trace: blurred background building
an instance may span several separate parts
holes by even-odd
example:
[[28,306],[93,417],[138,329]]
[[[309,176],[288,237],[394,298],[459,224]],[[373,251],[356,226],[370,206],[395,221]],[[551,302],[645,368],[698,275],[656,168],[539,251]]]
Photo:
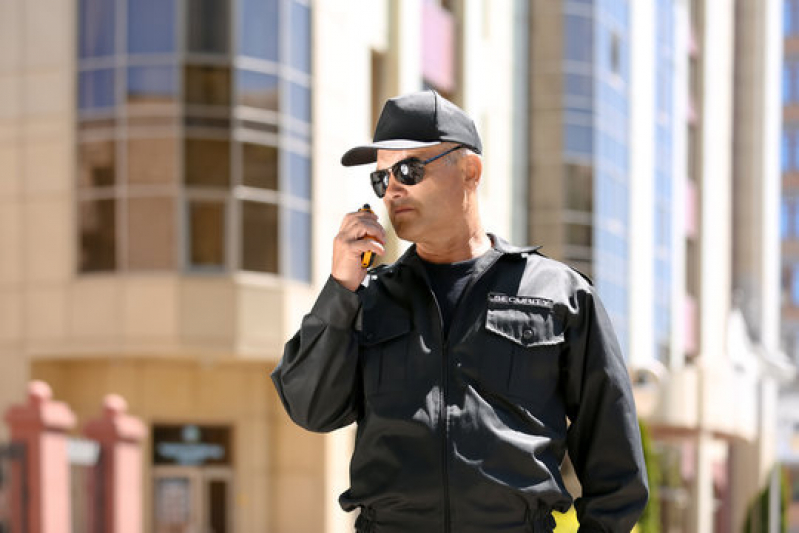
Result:
[[[342,215],[373,199],[365,168],[342,169],[338,161],[344,150],[369,138],[385,98],[429,86],[457,103],[475,118],[486,148],[481,203],[490,230],[523,244],[544,244],[543,252],[591,275],[614,323],[634,381],[639,412],[652,434],[662,475],[660,498],[663,532],[739,532],[752,499],[771,482],[777,449],[795,451],[799,408],[777,403],[777,387],[795,372],[780,347],[780,242],[778,238],[781,26],[786,37],[785,73],[791,73],[794,27],[799,28],[799,1],[777,0],[227,0],[6,0],[0,11],[0,410],[22,399],[28,379],[44,379],[84,422],[108,392],[122,394],[150,431],[144,473],[145,530],[152,531],[351,531],[353,518],[340,511],[335,498],[347,487],[352,428],[327,435],[309,435],[287,421],[268,376],[329,272],[332,242]],[[797,133],[791,108],[794,74],[784,90],[782,249],[783,287],[794,287],[796,191],[790,190]],[[784,347],[796,363],[790,299],[793,290],[783,291]],[[391,238],[389,261],[406,245]]]

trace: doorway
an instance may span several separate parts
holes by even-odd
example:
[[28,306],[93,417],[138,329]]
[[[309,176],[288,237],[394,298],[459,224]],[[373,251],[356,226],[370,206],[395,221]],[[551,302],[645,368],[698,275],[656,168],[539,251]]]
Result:
[[229,511],[232,507],[232,470],[226,467],[162,466],[153,468],[154,524],[154,533],[232,533],[232,517]]

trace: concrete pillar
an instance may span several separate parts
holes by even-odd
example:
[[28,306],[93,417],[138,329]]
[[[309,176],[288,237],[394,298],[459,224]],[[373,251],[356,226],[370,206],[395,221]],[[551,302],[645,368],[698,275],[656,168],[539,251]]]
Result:
[[103,495],[104,501],[99,505],[103,511],[103,531],[110,533],[142,533],[142,456],[141,443],[147,432],[142,420],[127,414],[127,403],[121,396],[110,394],[105,397],[102,414],[85,425],[84,433],[87,437],[97,441],[100,446],[100,465],[102,469]]
[[18,502],[23,501],[22,484],[26,482],[27,504],[24,508],[15,503],[12,530],[16,531],[26,524],[28,533],[69,533],[71,523],[69,497],[69,463],[67,453],[67,433],[75,424],[75,416],[66,404],[52,400],[52,390],[44,381],[33,381],[28,386],[28,402],[23,405],[14,405],[5,413],[5,421],[9,425],[12,442],[21,443],[25,450],[25,480],[19,479],[23,471],[20,464],[15,464],[12,474],[13,482],[12,497]]

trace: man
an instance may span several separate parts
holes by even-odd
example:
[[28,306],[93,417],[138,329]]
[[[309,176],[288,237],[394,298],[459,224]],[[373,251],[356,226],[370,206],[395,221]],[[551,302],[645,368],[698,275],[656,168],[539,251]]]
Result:
[[608,318],[589,280],[577,272],[528,248],[515,247],[484,230],[479,214],[477,189],[482,177],[481,142],[471,118],[432,90],[389,99],[382,112],[372,144],[351,149],[341,158],[344,166],[378,162],[370,180],[377,195],[382,198],[398,237],[414,243],[396,263],[366,271],[361,265],[362,253],[383,254],[385,233],[374,214],[363,211],[346,215],[335,239],[331,275],[297,334],[286,344],[284,356],[272,377],[286,410],[296,423],[310,430],[327,432],[357,421],[357,435],[350,468],[351,486],[339,499],[344,510],[360,509],[356,531],[373,533],[426,532],[552,532],[552,510],[567,511],[572,502],[558,470],[567,448],[583,489],[576,508],[582,531],[629,532],[646,504],[648,492],[636,414],[623,358]]

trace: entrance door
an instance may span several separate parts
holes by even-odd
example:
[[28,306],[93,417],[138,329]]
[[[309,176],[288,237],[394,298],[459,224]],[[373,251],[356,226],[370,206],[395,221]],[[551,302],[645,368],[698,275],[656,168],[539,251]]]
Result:
[[153,514],[155,524],[154,533],[233,533],[230,512],[232,500],[232,473],[230,468],[170,466],[161,466],[153,468],[154,500]]

